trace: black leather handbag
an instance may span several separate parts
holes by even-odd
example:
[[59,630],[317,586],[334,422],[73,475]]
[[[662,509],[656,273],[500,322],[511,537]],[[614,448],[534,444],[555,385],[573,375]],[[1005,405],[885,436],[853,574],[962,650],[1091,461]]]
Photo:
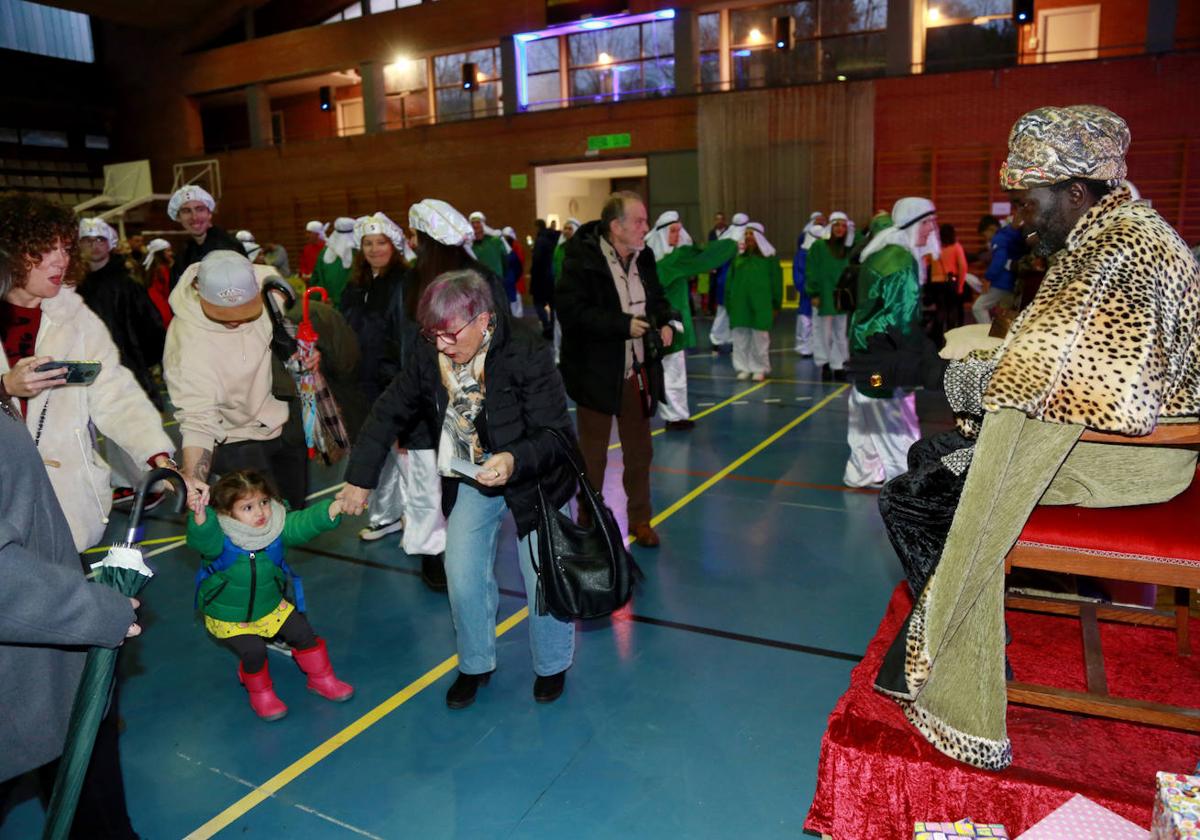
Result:
[[539,561],[533,565],[538,577],[536,610],[539,615],[550,614],[562,620],[589,619],[606,616],[626,605],[631,597],[635,579],[643,577],[627,547],[612,512],[588,480],[573,443],[557,429],[546,427],[547,431],[559,442],[577,475],[580,491],[580,506],[588,525],[580,525],[552,505],[540,483],[537,488],[537,536]]

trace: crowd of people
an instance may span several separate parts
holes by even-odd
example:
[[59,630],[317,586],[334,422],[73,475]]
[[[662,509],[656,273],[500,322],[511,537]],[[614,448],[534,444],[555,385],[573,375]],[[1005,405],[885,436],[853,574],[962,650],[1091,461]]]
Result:
[[[712,315],[706,352],[729,353],[738,379],[762,382],[771,374],[770,340],[783,300],[783,266],[763,224],[745,213],[717,214],[705,240],[696,244],[673,209],[650,221],[645,201],[632,191],[611,194],[597,220],[538,227],[527,246],[512,228],[494,229],[480,210],[464,215],[446,202],[428,198],[408,208],[407,230],[383,212],[307,224],[296,283],[328,293],[311,311],[320,336],[315,353],[288,343],[300,309],[272,279],[291,276],[286,249],[214,226],[216,200],[194,184],[174,193],[166,211],[181,227],[181,247],[133,236],[124,248],[110,224],[25,195],[0,195],[1,481],[30,491],[0,494],[0,654],[5,672],[40,688],[45,703],[21,702],[0,742],[0,783],[51,763],[60,748],[83,645],[115,646],[138,631],[134,602],[84,580],[76,556],[101,542],[113,505],[126,505],[147,469],[176,468],[187,483],[187,542],[200,557],[195,599],[209,633],[232,649],[253,712],[266,721],[286,714],[267,667],[266,641],[285,641],[315,694],[337,702],[352,697],[306,615],[303,587],[283,551],[360,515],[363,541],[396,535],[431,589],[447,592],[460,669],[445,698],[449,708],[469,707],[496,667],[497,558],[504,516],[516,520],[520,566],[531,605],[538,588],[537,497],[567,513],[577,482],[559,435],[576,442],[590,483],[602,489],[614,423],[621,446],[628,536],[641,547],[658,547],[650,490],[653,420],[682,433],[692,428],[686,357],[701,348],[697,316]],[[1200,415],[1200,289],[1195,258],[1161,217],[1122,186],[1129,135],[1123,120],[1102,108],[1041,108],[1017,121],[1001,178],[1013,204],[1011,220],[981,219],[985,250],[970,257],[927,197],[904,197],[860,230],[845,212],[813,213],[798,238],[791,268],[799,303],[794,350],[812,361],[821,382],[849,382],[845,485],[882,488],[880,508],[923,618],[955,608],[941,601],[973,562],[995,562],[1007,536],[975,533],[983,522],[1017,529],[1045,492],[1068,504],[1125,504],[1173,496],[1192,480],[1196,454],[1180,450],[1156,462],[1154,488],[1121,477],[1143,474],[1116,456],[1072,451],[1083,427],[1143,435],[1159,418]],[[985,680],[956,678],[967,656],[946,659],[917,699],[905,653],[933,649],[925,620],[910,622],[879,679],[930,741],[957,758],[991,768],[1006,764],[1002,714],[980,730],[954,694],[969,682],[978,704],[1003,703],[1002,669]],[[308,504],[308,447],[294,373],[320,370],[331,387],[352,446],[337,498]],[[574,624],[531,609],[529,628],[536,702],[561,697],[574,652]],[[944,389],[958,429],[922,440],[914,391]],[[113,836],[133,836],[120,794],[87,796],[80,817],[118,826]],[[120,783],[114,701],[92,761]],[[1129,306],[1152,328],[1116,340],[1099,325]],[[73,359],[99,363],[86,384],[71,381]],[[179,449],[162,429],[165,409],[179,424]],[[1071,377],[1089,382],[1090,399],[1072,397]],[[1035,469],[1019,457],[1027,445],[1041,453]],[[1122,287],[1097,300],[1078,291]],[[972,483],[982,469],[1000,484]],[[270,316],[284,306],[284,329]]]

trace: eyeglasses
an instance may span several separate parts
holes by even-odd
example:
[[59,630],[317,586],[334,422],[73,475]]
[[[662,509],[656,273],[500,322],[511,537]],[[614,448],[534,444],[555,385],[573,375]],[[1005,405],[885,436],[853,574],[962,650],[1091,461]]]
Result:
[[481,312],[466,322],[463,326],[456,330],[452,331],[422,330],[421,335],[425,340],[431,344],[436,346],[439,339],[447,344],[453,345],[457,343],[459,335],[465,330],[481,316],[486,313]]

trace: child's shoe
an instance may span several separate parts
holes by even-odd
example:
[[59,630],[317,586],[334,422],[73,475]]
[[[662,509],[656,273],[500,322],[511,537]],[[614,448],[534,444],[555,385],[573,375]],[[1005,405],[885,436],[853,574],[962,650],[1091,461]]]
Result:
[[265,721],[273,721],[283,718],[287,713],[287,707],[277,696],[274,691],[268,664],[264,664],[263,668],[255,673],[246,673],[239,662],[238,674],[239,680],[248,691],[251,705],[256,714]]
[[350,699],[354,693],[353,687],[337,678],[330,663],[324,639],[318,638],[315,646],[306,650],[293,649],[293,657],[300,669],[307,676],[307,686],[309,690],[331,701],[342,702]]

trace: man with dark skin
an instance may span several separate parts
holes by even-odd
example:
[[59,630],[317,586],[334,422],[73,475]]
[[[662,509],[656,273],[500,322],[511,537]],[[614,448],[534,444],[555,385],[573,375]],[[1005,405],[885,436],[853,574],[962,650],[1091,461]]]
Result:
[[1024,235],[1026,243],[1037,256],[1047,257],[1066,247],[1068,235],[1081,217],[1102,198],[1110,192],[1110,188],[1100,182],[1077,178],[1057,184],[1025,190],[1008,190],[1013,210],[1013,223]]

